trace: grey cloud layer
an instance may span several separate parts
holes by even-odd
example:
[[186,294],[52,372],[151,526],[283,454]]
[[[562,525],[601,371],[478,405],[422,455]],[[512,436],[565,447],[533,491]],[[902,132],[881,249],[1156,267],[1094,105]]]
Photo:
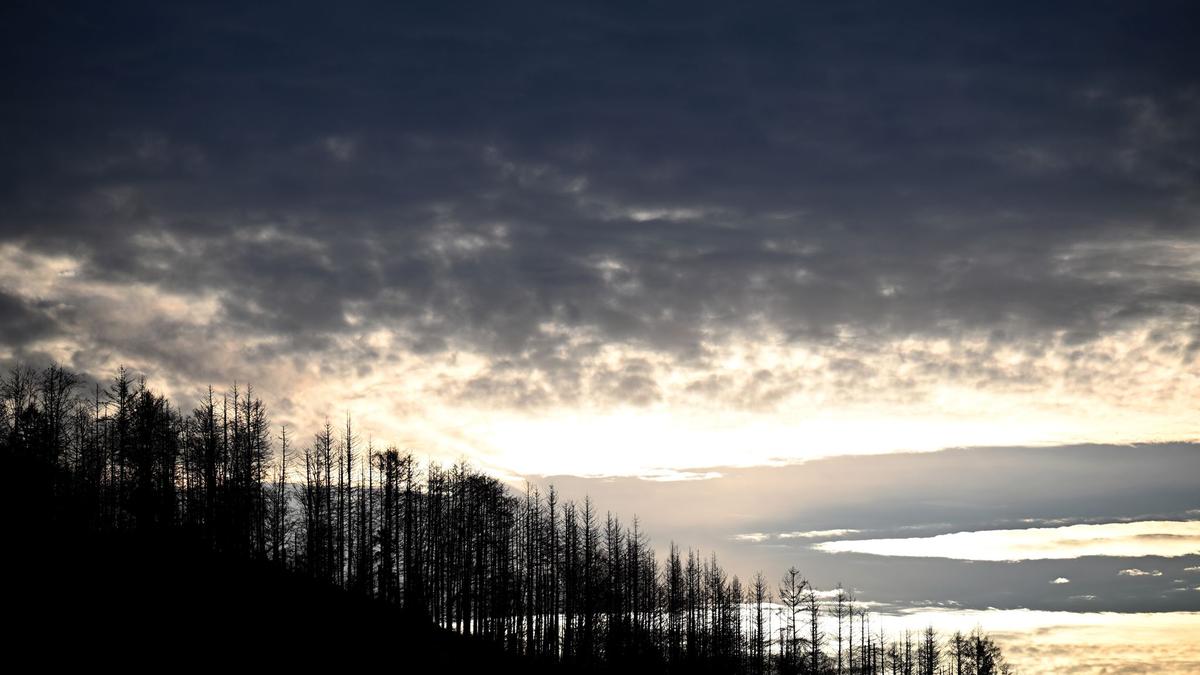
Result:
[[[270,355],[330,357],[330,339],[378,326],[397,331],[411,352],[436,353],[466,346],[495,356],[493,369],[450,393],[529,406],[569,401],[581,391],[578,360],[605,344],[630,344],[685,362],[705,358],[705,345],[736,334],[777,333],[789,340],[870,352],[903,337],[984,335],[991,348],[1017,344],[1027,350],[1090,344],[1129,327],[1152,326],[1162,351],[1187,368],[1200,349],[1200,280],[1176,248],[1197,245],[1200,98],[1185,4],[1066,4],[1049,12],[1024,6],[968,13],[868,3],[830,9],[778,6],[736,9],[717,2],[621,11],[606,7],[475,8],[469,12],[406,4],[404,9],[160,7],[133,5],[6,9],[3,126],[0,237],[27,250],[67,254],[84,262],[78,282],[144,283],[168,291],[215,294],[220,304],[212,344],[238,336],[271,336]],[[4,342],[16,349],[55,330],[102,334],[103,316],[62,316],[6,296]],[[594,375],[589,391],[636,402],[655,401],[654,379],[632,372]],[[850,390],[867,376],[852,356],[842,363]],[[191,355],[163,350],[166,369],[185,367]],[[360,364],[388,358],[366,352]]]
[[[969,608],[1021,608],[1074,611],[1200,611],[1200,556],[1123,558],[1096,556],[1071,559],[988,562],[820,552],[811,545],[824,540],[930,536],[941,533],[1151,520],[1195,520],[1200,514],[1200,444],[1162,444],[1135,446],[1088,445],[1039,448],[970,448],[931,453],[825,459],[792,466],[716,470],[720,478],[653,484],[634,478],[587,479],[565,476],[536,478],[539,485],[554,484],[565,498],[591,497],[599,504],[619,504],[621,515],[638,514],[647,533],[668,533],[682,542],[718,551],[731,570],[745,577],[757,570],[778,571],[795,564],[822,588],[843,582],[861,591],[864,598],[901,606],[942,605]],[[1161,575],[1131,575],[1121,570],[1161,571]],[[824,532],[812,537],[778,536],[795,532]],[[1060,577],[1070,580],[1064,584],[1050,583]],[[738,537],[757,532],[767,537]]]

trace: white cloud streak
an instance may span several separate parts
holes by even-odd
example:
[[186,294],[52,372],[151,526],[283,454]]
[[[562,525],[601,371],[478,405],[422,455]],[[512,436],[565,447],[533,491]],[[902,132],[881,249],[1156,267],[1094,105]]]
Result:
[[[1088,556],[1107,556],[1128,557],[1155,556],[1176,557],[1200,552],[1200,521],[1140,521],[1123,523],[1089,524],[1050,528],[1036,528],[959,532],[926,537],[881,539],[843,540],[819,543],[813,548],[832,553],[864,553],[884,556],[929,557],[984,561],[1010,561],[1044,559],[1070,559]],[[1124,572],[1132,574],[1142,571],[1130,569]]]

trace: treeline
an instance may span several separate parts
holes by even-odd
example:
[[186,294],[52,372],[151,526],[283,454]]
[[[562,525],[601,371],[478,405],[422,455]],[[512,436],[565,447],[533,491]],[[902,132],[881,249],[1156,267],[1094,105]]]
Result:
[[978,631],[941,638],[931,628],[918,635],[885,636],[879,621],[841,587],[821,592],[792,568],[774,585],[759,574],[747,584],[723,570],[715,557],[670,545],[661,561],[635,518],[628,526],[611,513],[601,515],[592,501],[563,501],[553,488],[516,493],[503,483],[464,464],[421,466],[410,453],[362,442],[348,417],[336,429],[329,422],[306,442],[297,442],[285,427],[273,430],[262,402],[248,385],[217,394],[211,389],[190,412],[177,408],[122,368],[107,384],[84,387],[80,377],[56,365],[39,371],[19,366],[0,379],[0,449],[10,467],[21,467],[28,488],[63,509],[90,531],[188,531],[220,553],[264,561],[425,617],[446,629],[495,643],[516,654],[572,670],[869,675],[988,675],[1011,672],[995,642]]

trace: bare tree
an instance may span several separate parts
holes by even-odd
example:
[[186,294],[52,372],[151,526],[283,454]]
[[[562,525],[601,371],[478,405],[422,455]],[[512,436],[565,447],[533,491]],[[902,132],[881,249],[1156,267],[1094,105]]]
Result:
[[[1011,671],[996,643],[979,631],[955,635],[943,645],[932,628],[886,642],[882,629],[870,632],[871,615],[839,584],[829,602],[793,567],[781,578],[776,606],[761,572],[747,588],[712,556],[689,549],[685,560],[673,541],[661,566],[636,515],[627,529],[611,512],[600,526],[592,500],[562,503],[556,489],[529,486],[522,500],[498,480],[464,464],[419,466],[411,454],[391,448],[379,453],[369,441],[361,458],[350,417],[338,439],[328,421],[301,451],[295,468],[291,430],[281,426],[274,456],[265,407],[249,386],[232,388],[218,398],[212,388],[187,416],[124,369],[86,400],[77,393],[79,378],[56,366],[39,373],[21,367],[0,378],[0,457],[35,486],[30,493],[80,509],[79,520],[93,530],[134,530],[141,534],[178,529],[193,534],[220,554],[263,559],[351,592],[403,607],[411,615],[543,661],[591,670],[755,673],[806,673],[938,675],[995,675]],[[837,632],[822,631],[821,615],[831,616]]]

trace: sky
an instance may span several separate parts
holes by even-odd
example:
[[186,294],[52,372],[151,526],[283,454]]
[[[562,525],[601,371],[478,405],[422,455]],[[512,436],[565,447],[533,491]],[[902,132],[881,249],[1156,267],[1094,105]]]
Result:
[[[558,488],[646,524],[652,537],[715,549],[741,575],[798,565],[818,584],[847,583],[892,612],[1003,612],[1074,635],[1115,625],[1107,617],[1160,621],[1194,637],[1200,593],[1200,78],[1196,7],[1187,2],[940,3],[555,3],[5,3],[0,23],[0,364],[58,362],[101,381],[122,363],[177,401],[194,401],[208,384],[252,383],[277,422],[305,435],[350,413],[364,435],[438,461],[465,459],[504,478]],[[1168,657],[1181,673],[1200,663],[1195,653]]]

